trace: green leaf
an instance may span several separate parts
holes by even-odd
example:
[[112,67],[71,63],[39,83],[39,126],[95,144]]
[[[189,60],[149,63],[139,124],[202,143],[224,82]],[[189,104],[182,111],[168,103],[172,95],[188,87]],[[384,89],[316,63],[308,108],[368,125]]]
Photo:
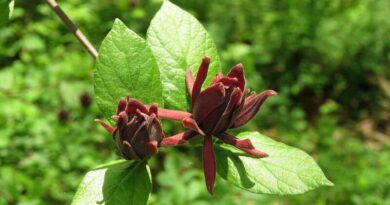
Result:
[[14,5],[14,1],[12,0],[0,0],[0,27],[4,26],[9,19],[11,17]]
[[163,88],[163,96],[166,107],[187,110],[189,107],[187,99],[187,92],[185,80],[185,70],[190,67],[195,75],[203,57],[207,56],[211,58],[211,63],[207,79],[205,83],[208,85],[211,79],[216,73],[220,71],[220,63],[216,47],[210,36],[201,24],[190,14],[168,1],[165,1],[160,9],[153,19],[147,33],[147,40],[156,59],[160,69]]
[[150,173],[150,171],[146,161],[140,162],[119,160],[101,166],[87,173],[83,180],[79,186],[71,205],[99,204],[114,205],[146,205],[148,201],[152,188]]
[[155,60],[145,40],[140,37],[135,33],[127,28],[124,23],[117,19],[114,24],[112,29],[103,41],[100,48],[96,64],[95,79],[95,91],[97,104],[107,118],[110,118],[115,112],[120,97],[125,97],[129,96],[137,99],[146,104],[157,103],[163,107],[162,92],[162,88],[159,71]]
[[300,150],[275,141],[257,132],[243,132],[238,135],[238,138],[249,138],[257,149],[264,151],[269,154],[269,157],[260,159],[251,157],[241,153],[231,146],[225,145],[216,148],[216,157],[218,174],[228,181],[241,188],[255,193],[276,194],[284,195],[289,194],[299,194],[316,188],[322,186],[331,186],[334,184],[329,181],[314,160],[306,153]]

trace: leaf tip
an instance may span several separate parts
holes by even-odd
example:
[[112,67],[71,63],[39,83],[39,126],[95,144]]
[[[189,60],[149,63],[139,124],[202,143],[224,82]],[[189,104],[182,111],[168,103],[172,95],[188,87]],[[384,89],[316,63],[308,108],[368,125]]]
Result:
[[326,178],[324,181],[323,185],[326,186],[335,186],[335,184],[333,182]]
[[124,25],[124,22],[118,18],[115,18],[114,22],[113,27],[115,26],[119,26]]

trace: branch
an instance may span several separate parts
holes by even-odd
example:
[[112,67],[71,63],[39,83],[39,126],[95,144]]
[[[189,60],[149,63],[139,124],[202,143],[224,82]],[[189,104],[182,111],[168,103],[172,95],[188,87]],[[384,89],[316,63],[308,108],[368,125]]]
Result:
[[66,26],[76,37],[89,53],[93,58],[95,60],[96,60],[98,53],[97,51],[87,38],[77,27],[69,18],[65,13],[59,6],[56,1],[57,0],[46,0],[47,2],[55,13],[59,16],[62,21]]

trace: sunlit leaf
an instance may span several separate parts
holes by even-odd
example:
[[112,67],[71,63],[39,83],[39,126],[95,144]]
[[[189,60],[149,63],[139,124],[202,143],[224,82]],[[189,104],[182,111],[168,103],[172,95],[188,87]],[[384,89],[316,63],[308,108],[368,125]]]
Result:
[[129,29],[119,20],[117,19],[114,24],[112,29],[103,41],[100,48],[96,64],[95,79],[95,91],[97,103],[107,118],[110,118],[114,113],[120,97],[125,97],[129,96],[138,99],[144,103],[149,104],[156,102],[163,107],[161,81],[159,71],[155,60],[145,40]]
[[87,173],[80,185],[73,200],[72,205],[90,205],[94,204],[117,205],[146,205],[150,195],[152,187],[151,182],[150,171],[148,165],[144,162],[127,161],[119,160],[99,167]]
[[166,107],[184,110],[188,109],[187,92],[185,81],[185,70],[190,67],[195,75],[203,57],[207,56],[211,58],[211,62],[207,80],[205,84],[208,84],[213,76],[221,69],[216,47],[210,36],[201,24],[191,15],[185,11],[168,1],[165,1],[160,9],[153,19],[147,33],[147,40],[159,66],[163,88],[163,95]]
[[301,150],[273,140],[257,132],[244,132],[237,136],[240,138],[249,138],[255,147],[269,154],[269,157],[260,159],[247,156],[226,145],[216,148],[217,164],[218,174],[235,185],[249,191],[257,193],[276,194],[284,195],[287,194],[296,194],[303,193],[321,186],[330,186],[334,184],[328,180],[320,168],[310,156]]

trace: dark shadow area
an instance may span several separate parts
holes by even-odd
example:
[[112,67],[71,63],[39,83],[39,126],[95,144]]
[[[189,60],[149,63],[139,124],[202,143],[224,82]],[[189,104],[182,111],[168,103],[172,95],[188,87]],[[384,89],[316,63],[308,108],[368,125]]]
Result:
[[234,165],[234,167],[237,171],[239,175],[239,179],[241,182],[240,184],[245,188],[250,188],[254,186],[255,184],[252,180],[248,178],[248,175],[244,166],[242,162],[239,158],[237,154],[232,152],[228,150],[226,150],[220,147],[215,147],[216,161],[217,167],[217,171],[220,176],[226,179],[228,176],[228,160],[232,161]]

